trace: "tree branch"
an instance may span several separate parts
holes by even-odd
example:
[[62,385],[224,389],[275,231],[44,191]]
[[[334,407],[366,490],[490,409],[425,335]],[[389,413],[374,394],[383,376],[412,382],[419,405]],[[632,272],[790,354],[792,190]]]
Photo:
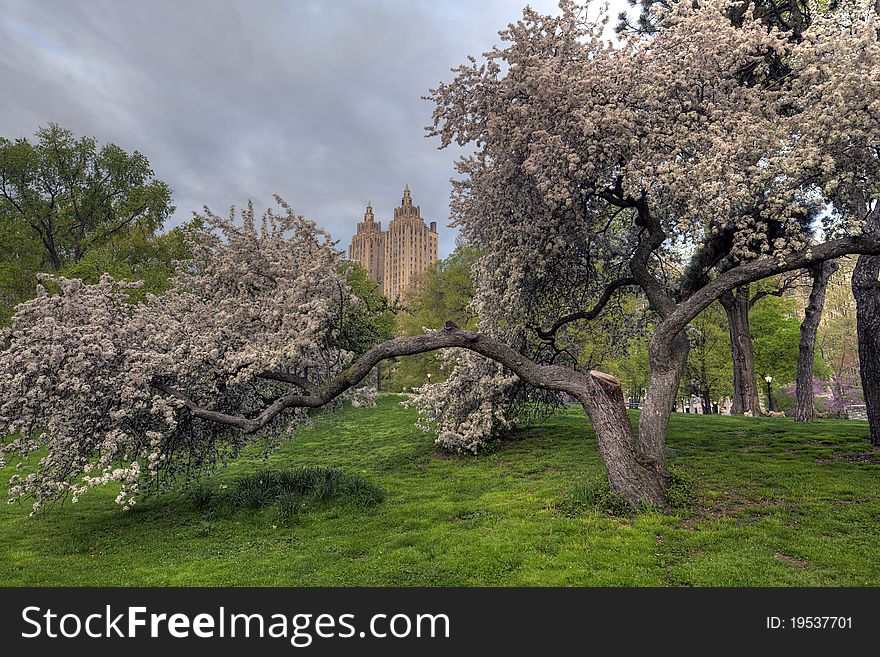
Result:
[[664,318],[674,311],[675,304],[666,294],[663,286],[650,270],[648,263],[653,252],[663,244],[667,236],[661,225],[651,214],[644,199],[636,202],[637,216],[637,225],[643,227],[643,237],[634,252],[630,262],[630,270],[647,297],[652,309]]
[[77,249],[81,257],[85,250],[98,243],[99,239],[103,241],[120,231],[139,217],[148,207],[144,205],[139,207],[131,214],[110,230],[105,231],[101,236],[96,235],[89,240],[84,245],[78,244]]
[[684,272],[682,283],[676,294],[676,299],[686,299],[695,291],[707,283],[710,270],[717,266],[731,251],[733,242],[734,226],[730,224],[722,227],[708,238],[704,245],[697,250]]
[[606,286],[602,294],[593,307],[589,310],[573,312],[557,320],[550,329],[545,331],[536,327],[535,331],[541,340],[552,340],[560,328],[569,323],[579,320],[593,320],[599,315],[610,300],[614,292],[622,287],[638,284],[634,277],[627,277],[617,280]]
[[301,388],[311,394],[317,394],[318,388],[314,383],[307,379],[292,373],[273,371],[266,370],[257,374],[259,378],[278,381],[295,385]]
[[[238,428],[247,433],[259,431],[287,408],[313,408],[323,406],[363,380],[376,364],[389,358],[422,353],[439,349],[455,347],[471,350],[504,365],[532,386],[583,396],[591,380],[585,375],[566,367],[553,365],[539,365],[502,342],[478,333],[461,329],[452,322],[447,322],[443,329],[415,337],[396,338],[377,345],[364,354],[362,358],[324,386],[307,395],[292,392],[281,396],[254,418],[235,416],[202,407],[183,392],[168,384],[153,382],[154,389],[183,401],[195,417]],[[613,377],[596,372],[589,372],[592,377],[604,377],[620,385]]]
[[791,253],[781,259],[769,257],[742,264],[727,271],[692,295],[688,300],[677,305],[658,327],[657,337],[670,341],[693,319],[703,310],[726,292],[743,285],[792,270],[809,268],[826,260],[837,258],[849,254],[880,255],[880,237],[864,235],[859,237],[849,237],[830,240],[807,249]]
[[776,288],[759,290],[749,299],[749,309],[753,308],[758,301],[765,297],[770,296],[782,297],[788,289],[790,289],[797,281],[800,275],[796,274],[785,278],[781,285]]

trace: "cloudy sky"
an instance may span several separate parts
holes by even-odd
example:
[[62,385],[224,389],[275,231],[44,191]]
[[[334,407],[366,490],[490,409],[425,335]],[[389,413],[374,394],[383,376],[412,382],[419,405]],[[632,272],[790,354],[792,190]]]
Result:
[[[368,199],[385,224],[408,182],[425,219],[446,226],[454,150],[438,150],[438,140],[424,137],[432,106],[420,98],[440,81],[450,79],[449,69],[497,44],[497,31],[520,16],[524,0],[181,0],[171,1],[99,0],[33,1],[0,0],[0,135],[10,138],[27,136],[50,122],[147,155],[158,177],[171,185],[177,210],[173,223],[180,223],[205,204],[220,212],[251,197],[263,209],[277,191],[301,213],[322,223],[346,246]],[[441,228],[440,257],[454,249],[454,231]],[[555,0],[531,0],[533,8],[556,13]]]

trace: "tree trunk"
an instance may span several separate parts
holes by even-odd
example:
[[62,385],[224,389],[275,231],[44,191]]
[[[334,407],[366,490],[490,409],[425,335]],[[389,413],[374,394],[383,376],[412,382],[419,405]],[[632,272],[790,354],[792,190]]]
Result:
[[827,261],[811,269],[811,273],[813,280],[811,292],[800,329],[800,338],[796,385],[796,401],[795,422],[810,422],[814,419],[815,413],[813,386],[813,372],[815,349],[815,341],[823,310],[827,286],[838,265],[835,261]]
[[880,283],[877,278],[880,274],[880,256],[870,256],[862,255],[857,260],[852,277],[852,288],[857,310],[857,335],[861,378],[869,426],[870,440],[873,445],[880,446]]
[[757,416],[760,412],[755,373],[755,365],[752,339],[749,322],[750,293],[749,286],[743,286],[723,295],[719,300],[724,308],[727,316],[731,342],[733,369],[733,390],[731,414],[739,414],[750,413]]
[[703,388],[700,392],[701,402],[703,408],[703,412],[705,415],[709,415],[713,413],[713,407],[712,402],[710,397],[710,393],[708,389]]
[[611,490],[625,498],[634,509],[640,509],[646,502],[663,508],[667,506],[666,496],[668,477],[664,467],[660,468],[642,453],[634,436],[621,384],[615,377],[592,370],[582,393],[578,397],[584,408],[596,433],[600,453],[606,468]]
[[668,485],[668,473],[666,467],[666,429],[670,415],[675,404],[681,378],[688,357],[689,345],[685,332],[680,332],[670,343],[663,339],[663,335],[659,329],[649,345],[650,379],[645,404],[639,418],[638,445],[641,453]]

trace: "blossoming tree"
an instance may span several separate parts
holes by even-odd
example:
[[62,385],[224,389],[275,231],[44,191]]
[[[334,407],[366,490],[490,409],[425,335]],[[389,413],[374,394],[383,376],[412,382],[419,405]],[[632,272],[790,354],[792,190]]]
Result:
[[[25,477],[12,479],[11,496],[33,496],[35,511],[51,500],[71,494],[74,499],[91,486],[117,480],[122,486],[118,501],[127,505],[136,502],[136,492],[173,485],[226,461],[248,442],[242,429],[254,428],[246,421],[229,422],[227,414],[260,415],[265,447],[270,449],[280,433],[304,421],[306,412],[288,397],[269,403],[291,385],[309,394],[349,365],[357,346],[351,343],[348,324],[357,318],[357,304],[329,235],[282,203],[283,214],[269,213],[258,223],[250,206],[242,213],[240,223],[207,212],[188,234],[191,258],[179,264],[169,292],[132,304],[129,284],[104,276],[97,285],[85,285],[76,280],[46,276],[43,283],[58,290],[50,295],[42,286],[36,298],[19,305],[0,357],[0,430],[15,437],[0,449],[0,455],[40,453],[39,468]],[[353,391],[355,404],[364,404],[363,391]]]
[[[592,422],[611,486],[632,504],[664,504],[667,481],[665,430],[689,350],[685,329],[699,313],[732,289],[788,271],[809,268],[847,253],[880,254],[880,237],[863,232],[864,202],[855,202],[851,189],[877,189],[879,169],[875,151],[880,98],[880,49],[875,38],[876,14],[860,4],[848,4],[828,17],[816,17],[797,44],[744,13],[741,25],[731,25],[725,2],[710,0],[697,9],[684,2],[672,7],[651,36],[632,34],[617,48],[602,39],[603,26],[566,1],[558,18],[525,10],[522,20],[501,33],[506,45],[458,69],[455,79],[431,92],[436,105],[434,132],[446,144],[474,145],[475,152],[461,160],[454,195],[455,222],[482,255],[476,267],[478,331],[455,327],[379,343],[356,360],[334,338],[350,298],[328,238],[295,214],[270,215],[260,228],[248,211],[242,228],[208,214],[208,223],[225,233],[225,241],[200,233],[192,261],[182,264],[173,291],[132,306],[111,280],[89,287],[61,280],[62,294],[44,295],[20,308],[0,362],[0,429],[19,433],[3,451],[27,453],[47,447],[38,471],[14,483],[13,495],[35,495],[37,504],[112,478],[126,484],[120,501],[130,501],[135,487],[165,477],[185,476],[234,453],[250,435],[266,435],[345,394],[385,358],[457,347],[456,368],[444,383],[424,388],[415,403],[448,441],[472,446],[516,419],[511,393],[527,400],[562,391],[581,402]],[[586,367],[576,352],[576,332],[605,319],[623,289],[638,290],[652,319],[647,400],[634,432],[618,380]],[[802,218],[819,204],[825,207],[822,244],[808,244]],[[759,84],[780,61],[789,69],[778,84]]]

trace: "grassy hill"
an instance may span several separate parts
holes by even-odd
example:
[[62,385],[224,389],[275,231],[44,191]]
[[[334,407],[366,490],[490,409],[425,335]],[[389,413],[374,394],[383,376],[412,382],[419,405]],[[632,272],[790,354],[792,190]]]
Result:
[[[284,520],[272,506],[254,512],[195,502],[192,496],[163,496],[145,501],[126,513],[114,504],[111,488],[90,492],[79,502],[28,520],[25,506],[0,506],[0,583],[9,585],[355,585],[452,586],[487,585],[546,586],[590,585],[837,586],[880,585],[880,457],[865,441],[866,424],[823,420],[803,427],[789,420],[674,415],[669,430],[670,464],[693,481],[693,504],[671,515],[649,513],[614,518],[591,504],[594,483],[603,473],[594,436],[582,411],[575,406],[548,422],[516,432],[489,454],[476,457],[437,454],[430,436],[413,428],[414,412],[399,406],[397,397],[384,396],[377,408],[322,413],[266,464],[247,455],[208,482],[216,491],[263,467],[335,466],[379,485],[387,495],[379,505],[328,504]],[[0,471],[2,491],[12,470]]]

